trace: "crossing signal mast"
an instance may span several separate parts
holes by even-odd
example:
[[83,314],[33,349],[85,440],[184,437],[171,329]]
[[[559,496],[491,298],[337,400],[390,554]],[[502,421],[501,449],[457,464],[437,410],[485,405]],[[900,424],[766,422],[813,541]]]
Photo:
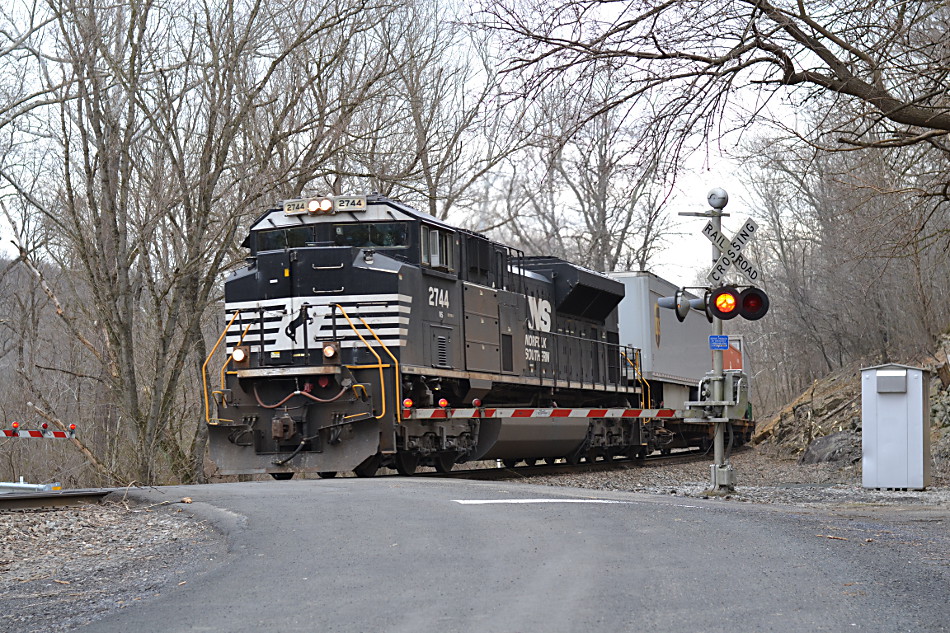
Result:
[[[728,194],[721,187],[709,191],[707,199],[711,209],[700,213],[683,212],[678,215],[710,218],[702,233],[713,243],[713,267],[707,276],[710,286],[702,288],[680,288],[673,297],[662,297],[657,300],[658,307],[674,310],[678,320],[682,323],[692,309],[702,312],[713,326],[709,341],[713,356],[713,368],[699,384],[700,400],[685,403],[685,407],[694,412],[697,416],[686,421],[715,423],[714,450],[714,463],[711,467],[711,486],[713,491],[729,491],[735,488],[735,473],[725,454],[725,431],[733,419],[745,416],[748,402],[748,377],[740,370],[724,371],[723,351],[728,349],[728,337],[723,335],[723,321],[740,317],[749,320],[758,320],[768,312],[770,303],[767,294],[755,285],[760,279],[759,268],[742,254],[742,250],[751,240],[758,226],[750,217],[730,241],[722,232],[721,218],[729,215],[722,212],[728,201]],[[726,283],[726,274],[733,268],[743,274],[751,285],[743,286]],[[698,296],[688,296],[687,290],[696,290]]]

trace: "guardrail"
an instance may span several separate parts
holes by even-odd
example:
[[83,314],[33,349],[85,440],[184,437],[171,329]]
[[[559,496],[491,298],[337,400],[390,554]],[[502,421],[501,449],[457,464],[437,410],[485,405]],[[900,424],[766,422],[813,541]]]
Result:
[[34,430],[20,429],[20,422],[13,422],[10,429],[0,429],[0,437],[21,438],[71,439],[75,437],[76,424],[70,424],[66,430],[59,431],[50,429],[48,423],[42,423],[40,430]]

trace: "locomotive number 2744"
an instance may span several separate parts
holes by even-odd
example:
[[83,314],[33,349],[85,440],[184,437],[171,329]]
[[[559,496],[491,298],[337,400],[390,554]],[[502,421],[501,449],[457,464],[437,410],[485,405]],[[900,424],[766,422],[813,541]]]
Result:
[[449,292],[445,289],[434,287],[428,287],[428,305],[433,306],[440,307],[448,309],[450,307],[449,302]]

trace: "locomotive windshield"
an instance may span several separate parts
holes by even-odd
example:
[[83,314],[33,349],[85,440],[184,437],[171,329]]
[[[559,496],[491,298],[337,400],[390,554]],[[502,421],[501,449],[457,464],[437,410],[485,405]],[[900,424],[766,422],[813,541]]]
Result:
[[313,232],[311,227],[307,226],[284,228],[257,232],[257,251],[281,250],[289,248],[296,248],[306,246],[308,242],[313,242]]
[[392,248],[409,246],[409,224],[405,222],[381,222],[377,223],[351,223],[334,225],[334,241],[337,246],[369,247],[377,247]]

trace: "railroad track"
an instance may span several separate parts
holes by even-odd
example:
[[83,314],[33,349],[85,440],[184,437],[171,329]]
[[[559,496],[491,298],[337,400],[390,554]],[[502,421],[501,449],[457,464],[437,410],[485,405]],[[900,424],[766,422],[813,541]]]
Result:
[[525,465],[516,466],[512,468],[506,467],[454,470],[447,473],[440,473],[433,471],[416,472],[413,477],[435,477],[484,480],[522,479],[531,477],[575,473],[603,472],[617,470],[625,470],[641,468],[645,465],[655,466],[665,463],[680,463],[709,458],[708,452],[698,449],[694,449],[664,455],[660,454],[648,457],[642,460],[628,459],[615,459],[608,461],[585,462],[575,465],[565,463],[545,464],[529,466]]
[[0,494],[0,512],[9,511],[64,507],[98,503],[107,495],[116,489],[81,489],[55,492],[25,493],[12,493]]
[[[523,465],[512,467],[493,467],[451,471],[447,473],[432,471],[415,472],[414,477],[433,477],[484,480],[528,479],[532,477],[576,473],[603,472],[641,468],[645,465],[656,466],[666,463],[679,463],[709,459],[708,451],[697,449],[662,455],[653,455],[642,460],[628,459],[616,459],[608,461],[585,462],[575,465],[564,463],[533,465]],[[107,495],[117,489],[83,489],[57,492],[0,494],[0,512],[62,507],[98,503]],[[396,473],[377,475],[381,477],[402,477]],[[744,450],[743,446],[734,452]]]

